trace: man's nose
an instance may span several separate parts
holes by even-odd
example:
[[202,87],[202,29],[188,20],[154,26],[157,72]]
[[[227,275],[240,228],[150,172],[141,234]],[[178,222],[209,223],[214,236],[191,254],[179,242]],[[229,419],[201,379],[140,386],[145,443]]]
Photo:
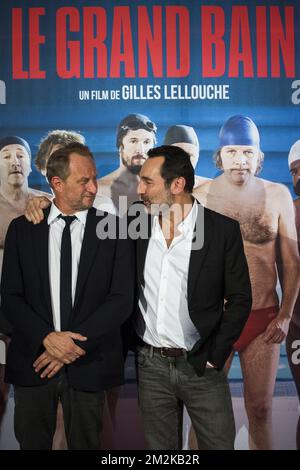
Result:
[[11,164],[16,165],[20,165],[20,161],[17,156],[17,154],[13,153],[12,155],[11,153],[11,157],[10,160]]
[[138,184],[137,191],[138,195],[144,194],[145,192],[145,185],[141,180]]
[[143,142],[138,142],[136,146],[137,151],[142,155],[145,153],[145,148]]
[[247,160],[246,156],[245,156],[243,151],[237,151],[234,158],[234,163],[237,165],[245,166],[247,164]]
[[98,183],[94,181],[90,181],[87,186],[87,189],[90,193],[95,194],[96,194],[98,189],[97,184]]

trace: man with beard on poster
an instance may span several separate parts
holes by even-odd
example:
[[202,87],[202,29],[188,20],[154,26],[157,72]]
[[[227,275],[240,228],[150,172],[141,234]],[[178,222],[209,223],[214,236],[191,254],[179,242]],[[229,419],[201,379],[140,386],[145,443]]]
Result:
[[[221,175],[199,187],[194,194],[206,207],[239,221],[243,238],[245,252],[249,267],[253,298],[252,311],[241,335],[233,349],[239,353],[244,383],[244,399],[249,422],[249,449],[272,449],[272,431],[272,400],[278,365],[281,342],[285,339],[299,289],[300,279],[300,268],[292,199],[287,188],[280,184],[274,183],[257,177],[262,165],[263,154],[260,148],[260,136],[255,123],[248,117],[238,114],[228,119],[220,130],[219,139],[219,147],[215,155],[216,166],[223,171]],[[275,246],[278,241],[280,247],[284,279],[282,300],[280,306],[276,290],[277,278]],[[227,365],[230,367],[230,359]]]
[[[299,401],[300,401],[300,363],[299,359],[300,337],[300,294],[298,290],[298,297],[295,305],[286,340],[286,349],[290,367],[294,380],[297,389]],[[300,140],[297,140],[292,146],[289,153],[288,161],[290,172],[292,176],[294,192],[299,197],[294,200],[295,213],[296,217],[296,223],[298,242],[298,249],[300,254]],[[296,440],[297,449],[300,450],[300,417],[298,417]]]
[[[120,215],[124,215],[130,205],[139,199],[137,189],[139,182],[139,174],[141,167],[147,158],[147,151],[155,145],[156,141],[156,125],[147,116],[140,114],[130,114],[121,120],[117,128],[116,145],[119,152],[120,160],[120,165],[118,169],[98,180],[99,192],[111,198]],[[119,196],[127,196],[126,204],[120,206]]]

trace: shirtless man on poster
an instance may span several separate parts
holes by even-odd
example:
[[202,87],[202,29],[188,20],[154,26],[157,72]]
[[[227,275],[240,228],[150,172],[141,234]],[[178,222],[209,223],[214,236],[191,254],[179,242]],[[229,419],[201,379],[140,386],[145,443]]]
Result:
[[[254,122],[248,117],[237,115],[228,119],[221,129],[219,136],[219,147],[215,155],[216,166],[223,171],[221,175],[197,188],[195,195],[206,207],[239,221],[243,237],[245,252],[249,267],[253,299],[252,311],[241,335],[233,347],[239,354],[244,382],[244,400],[249,422],[249,449],[272,449],[271,430],[272,400],[279,358],[280,344],[286,337],[300,283],[300,270],[293,202],[288,190],[282,185],[257,177],[262,165],[263,155],[260,149],[260,139],[258,130]],[[282,299],[280,306],[276,290],[277,278],[275,245],[279,243],[283,265],[283,274],[284,278]]]
[[[154,146],[156,142],[156,126],[147,116],[140,114],[130,114],[121,120],[117,128],[116,143],[120,159],[120,164],[119,168],[98,180],[99,190],[103,196],[107,196],[111,198],[120,216],[124,215],[131,204],[139,199],[137,189],[139,182],[139,174],[141,167],[147,158],[147,151]],[[123,207],[120,206],[121,201],[119,200],[120,196],[126,196],[127,200]]]
[[29,198],[36,196],[43,196],[48,194],[28,187],[28,177],[31,171],[31,152],[28,142],[23,138],[16,136],[9,136],[0,139],[0,273],[1,273],[3,254],[4,243],[7,230],[11,221],[18,216],[23,215]]

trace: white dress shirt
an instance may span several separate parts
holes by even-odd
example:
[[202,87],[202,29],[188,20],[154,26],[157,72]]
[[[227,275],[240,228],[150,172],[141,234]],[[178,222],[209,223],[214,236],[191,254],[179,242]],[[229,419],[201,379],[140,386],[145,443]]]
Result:
[[190,351],[200,336],[189,316],[187,296],[187,286],[191,247],[198,210],[197,204],[195,201],[191,210],[186,217],[177,227],[180,234],[174,238],[168,249],[167,244],[160,226],[158,216],[154,217],[151,237],[149,241],[144,270],[145,285],[142,289],[139,304],[141,315],[137,322],[137,332],[144,342],[156,347],[170,347],[181,348]]
[[[65,221],[58,216],[63,213],[56,207],[55,203],[52,203],[47,221],[49,226],[49,249],[48,253],[49,259],[49,273],[51,300],[52,305],[53,319],[55,331],[61,331],[60,314],[60,259],[62,234],[65,226]],[[75,294],[80,256],[86,221],[88,210],[84,210],[75,213],[76,218],[70,226],[72,253],[72,303],[74,303]]]

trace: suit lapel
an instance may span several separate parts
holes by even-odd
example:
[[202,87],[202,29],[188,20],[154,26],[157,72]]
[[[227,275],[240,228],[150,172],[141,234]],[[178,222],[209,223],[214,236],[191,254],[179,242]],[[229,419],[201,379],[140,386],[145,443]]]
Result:
[[42,282],[42,286],[49,314],[52,315],[51,298],[50,290],[49,269],[49,226],[47,221],[50,210],[51,209],[47,209],[44,213],[44,218],[42,222],[36,225],[32,225],[31,227],[33,243],[33,248],[35,252],[35,259],[37,260],[40,277]]
[[211,238],[212,230],[212,222],[208,212],[200,203],[198,206],[198,214],[195,229],[196,242],[192,248],[190,258],[188,277],[188,300],[190,301],[192,296],[196,280],[201,269],[207,253]]
[[97,249],[99,241],[98,237],[96,235],[96,228],[97,224],[101,219],[103,217],[96,217],[96,210],[92,207],[88,212],[86,222],[79,263],[74,305],[75,308],[86,280],[91,265],[94,259],[95,253]]

